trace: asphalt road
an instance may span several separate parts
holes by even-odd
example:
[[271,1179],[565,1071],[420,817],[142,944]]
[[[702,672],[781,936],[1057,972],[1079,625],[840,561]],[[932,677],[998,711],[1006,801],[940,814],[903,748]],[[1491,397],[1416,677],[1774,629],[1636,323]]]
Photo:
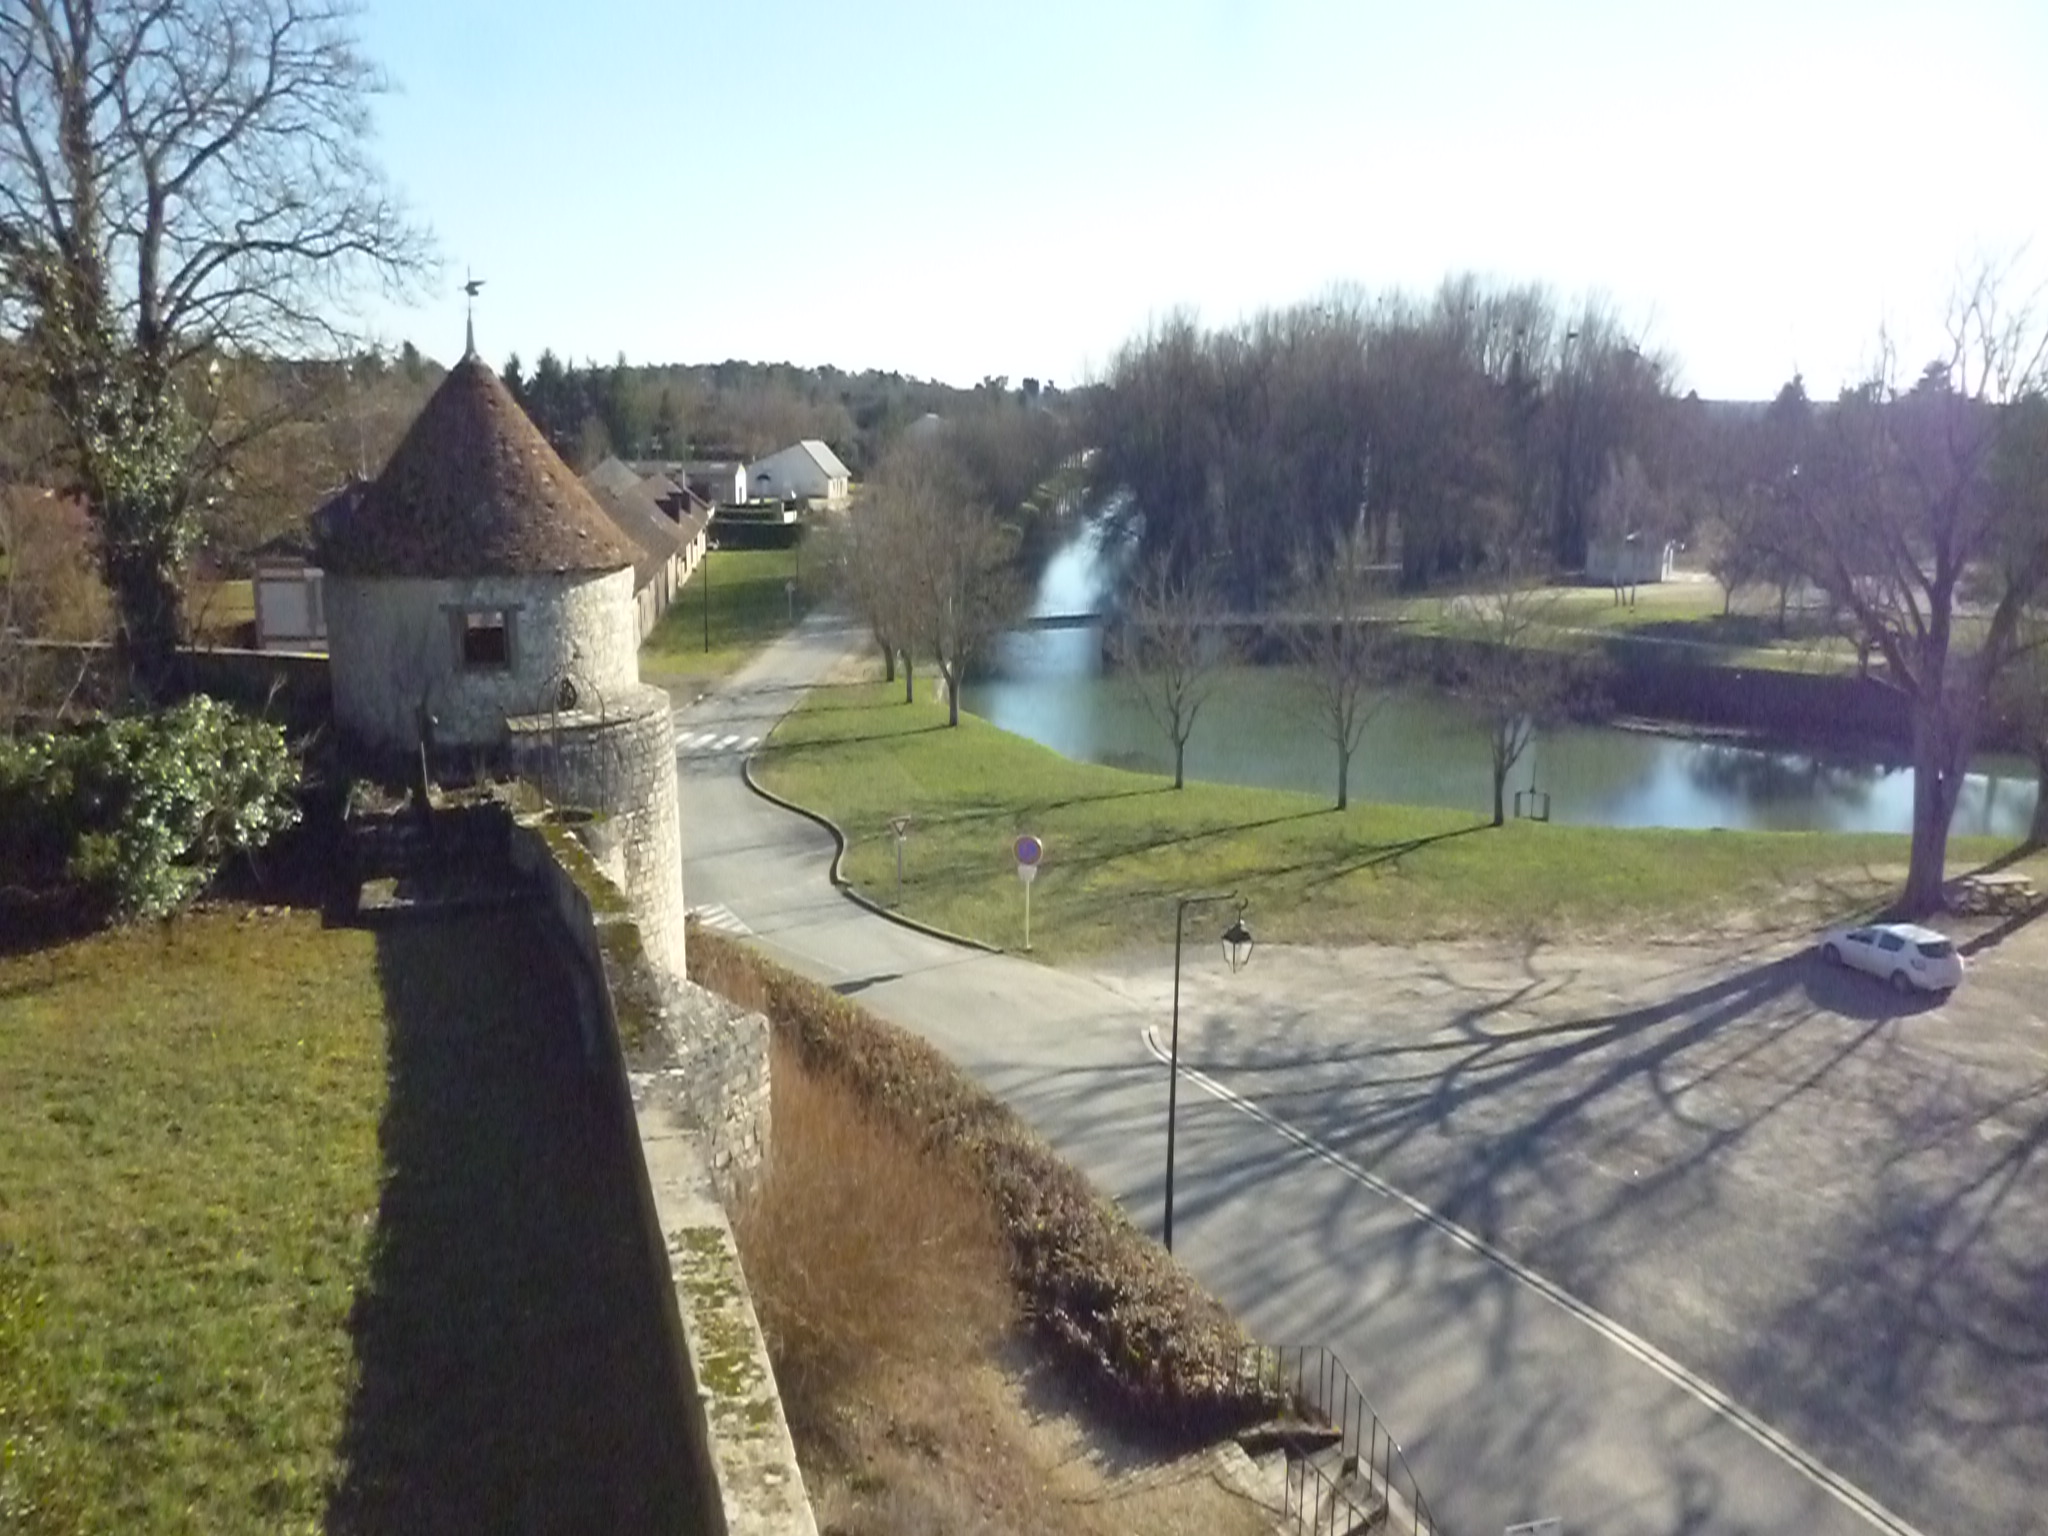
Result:
[[[1178,1255],[1265,1340],[1332,1345],[1392,1427],[1444,1529],[1470,1536],[1553,1515],[1570,1535],[1920,1532],[2005,1536],[2048,1529],[2033,1494],[2048,1481],[2048,1232],[2035,1159],[2048,1139],[2042,1036],[1973,1046],[1950,1008],[1904,1014],[1797,959],[1699,955],[1263,951],[1243,976],[1191,965],[1184,995],[1180,1113],[1176,1221]],[[814,620],[704,700],[678,700],[687,900],[714,926],[750,933],[779,957],[932,1040],[1015,1107],[1151,1231],[1160,1226],[1167,1082],[1146,1031],[1165,1028],[1164,965],[1149,957],[1082,975],[961,949],[872,916],[830,888],[828,835],[746,790],[739,759],[859,638]],[[2025,1023],[2031,993],[1987,988]]]

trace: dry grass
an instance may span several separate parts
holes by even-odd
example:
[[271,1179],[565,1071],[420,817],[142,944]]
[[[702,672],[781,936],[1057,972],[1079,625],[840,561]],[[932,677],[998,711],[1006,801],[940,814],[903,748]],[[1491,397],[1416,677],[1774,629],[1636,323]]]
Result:
[[787,1410],[798,1433],[813,1446],[833,1443],[844,1428],[838,1416],[854,1385],[890,1368],[924,1369],[981,1353],[999,1339],[1014,1313],[996,1222],[986,1203],[963,1178],[874,1119],[846,1088],[805,1072],[792,1051],[778,1044],[772,1062],[774,1143],[772,1166],[735,1216],[736,1232]]
[[867,1109],[854,1088],[811,1072],[784,1042],[772,1060],[775,1134],[771,1165],[734,1225],[824,1536],[1104,1536],[1138,1529],[1164,1536],[1259,1536],[1272,1526],[1257,1506],[1218,1482],[1213,1455],[1157,1459],[1107,1439],[1072,1411],[1058,1380],[1033,1361],[1018,1320],[999,1223],[989,1201],[963,1175]]
[[1157,1447],[1186,1450],[1268,1418],[1283,1405],[1275,1391],[1242,1371],[1248,1339],[1231,1314],[1074,1167],[1064,1161],[1011,1110],[971,1080],[943,1053],[850,1000],[778,965],[753,948],[708,930],[694,930],[689,952],[691,975],[703,985],[767,1016],[802,1067],[851,1091],[864,1110],[968,1180],[999,1224],[1011,1288],[1046,1358],[1087,1396],[1099,1418]]

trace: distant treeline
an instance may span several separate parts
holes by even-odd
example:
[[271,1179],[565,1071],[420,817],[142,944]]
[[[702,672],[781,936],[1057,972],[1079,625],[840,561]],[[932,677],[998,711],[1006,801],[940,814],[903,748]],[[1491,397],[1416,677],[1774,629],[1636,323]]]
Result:
[[970,390],[875,369],[852,374],[836,368],[731,361],[715,364],[630,366],[622,359],[610,365],[565,363],[550,350],[542,353],[529,371],[515,353],[501,370],[504,381],[560,453],[581,468],[613,452],[625,458],[756,459],[801,439],[819,439],[831,446],[858,479],[870,472],[891,440],[927,412],[950,417],[1002,399],[1035,400],[1045,393],[1035,378],[1013,390],[1006,378],[990,377]]
[[1677,398],[1674,360],[1647,347],[1598,302],[1567,310],[1540,287],[1500,287],[1462,276],[1425,298],[1347,293],[1262,314],[1233,328],[1205,329],[1186,315],[1169,318],[1125,345],[1087,401],[1091,478],[1099,505],[1132,528],[1146,554],[1162,554],[1183,570],[1204,565],[1232,598],[1250,603],[1295,584],[1302,563],[1338,535],[1363,526],[1376,553],[1412,588],[1514,557],[1526,565],[1579,569],[1598,531],[1678,536],[1695,529],[1708,505],[1718,449],[1709,443],[1761,413]]

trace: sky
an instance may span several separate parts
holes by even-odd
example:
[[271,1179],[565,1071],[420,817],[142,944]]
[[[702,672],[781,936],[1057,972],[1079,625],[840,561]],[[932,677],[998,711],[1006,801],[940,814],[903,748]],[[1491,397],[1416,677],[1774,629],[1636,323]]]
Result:
[[1605,299],[1640,338],[1677,359],[1680,386],[1711,398],[1765,398],[1796,371],[1819,396],[1867,373],[1887,332],[1911,372],[1937,349],[1945,304],[1960,276],[1987,260],[2017,267],[2008,292],[2029,293],[2048,275],[2048,4],[2041,0],[1518,0],[1181,0],[1040,0],[1000,7],[977,0],[367,0],[362,41],[395,86],[376,106],[378,157],[437,240],[443,270],[422,303],[373,311],[377,331],[447,361],[460,351],[464,271],[485,279],[476,317],[480,352],[645,363],[746,359],[889,369],[966,385],[991,374],[1083,383],[1151,322],[1181,308],[1219,326],[1344,285],[1425,292],[1454,271]]

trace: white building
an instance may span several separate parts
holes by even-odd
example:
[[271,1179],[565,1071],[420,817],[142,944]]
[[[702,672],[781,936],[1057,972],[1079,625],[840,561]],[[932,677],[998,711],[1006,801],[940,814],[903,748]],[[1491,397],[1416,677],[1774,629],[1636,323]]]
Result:
[[1596,535],[1589,541],[1586,562],[1586,576],[1589,581],[1620,586],[1658,583],[1671,579],[1675,563],[1676,544],[1639,533],[1625,535]]
[[844,507],[848,497],[851,473],[826,444],[819,440],[804,440],[747,466],[746,475],[753,499],[793,499],[833,508]]
[[748,500],[748,474],[746,465],[733,461],[688,461],[670,470],[671,476],[678,479],[686,488],[712,506],[735,505]]

